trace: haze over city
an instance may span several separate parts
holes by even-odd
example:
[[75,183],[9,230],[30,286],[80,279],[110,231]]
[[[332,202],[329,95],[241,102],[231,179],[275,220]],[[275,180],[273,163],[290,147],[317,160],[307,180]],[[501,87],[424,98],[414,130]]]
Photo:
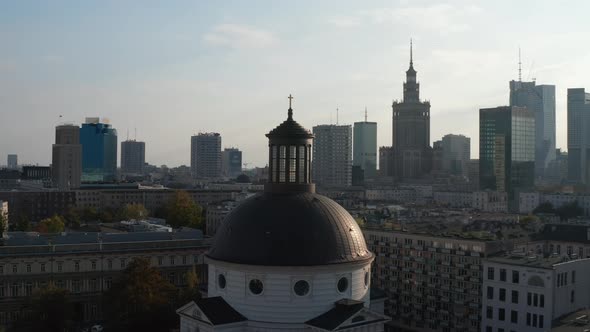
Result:
[[439,4],[426,1],[333,1],[288,3],[271,1],[185,2],[106,1],[93,3],[20,1],[0,3],[0,108],[4,117],[0,124],[0,156],[18,152],[20,163],[50,164],[55,125],[63,122],[82,123],[85,117],[98,116],[108,118],[122,140],[129,136],[146,142],[146,161],[152,164],[174,166],[190,163],[190,136],[199,132],[220,132],[223,147],[236,146],[244,152],[244,161],[253,166],[265,166],[268,154],[264,134],[285,118],[288,105],[287,95],[293,94],[294,118],[306,128],[319,124],[336,123],[336,107],[340,125],[362,120],[366,106],[369,120],[378,122],[378,146],[391,145],[391,102],[402,97],[402,87],[409,60],[409,39],[414,39],[414,63],[421,86],[421,98],[431,101],[431,141],[450,133],[471,136],[471,156],[478,156],[478,108],[508,105],[508,81],[518,78],[518,48],[522,50],[522,79],[556,85],[557,147],[566,148],[566,88],[589,86],[590,54],[585,42],[590,25],[585,16],[590,7],[586,1],[562,3],[545,1],[497,2],[455,1]]

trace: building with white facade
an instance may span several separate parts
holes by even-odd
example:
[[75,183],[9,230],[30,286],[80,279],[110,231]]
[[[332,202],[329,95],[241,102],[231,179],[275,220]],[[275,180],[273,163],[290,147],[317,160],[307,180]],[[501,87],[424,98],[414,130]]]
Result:
[[486,191],[473,192],[473,208],[485,212],[497,212],[504,213],[508,211],[508,197],[506,192],[492,191],[486,190]]
[[440,205],[453,208],[470,208],[473,206],[474,198],[474,193],[472,192],[446,191],[444,192],[438,191],[433,193],[433,199],[434,203]]
[[371,308],[370,285],[373,254],[367,249],[362,232],[350,214],[333,200],[315,193],[315,185],[311,182],[310,166],[313,135],[293,120],[290,107],[287,120],[267,134],[269,141],[269,161],[270,179],[262,193],[245,200],[230,213],[217,232],[214,243],[207,255],[209,277],[207,298],[188,303],[178,310],[181,332],[205,331],[382,331],[387,317]]
[[590,194],[586,193],[550,193],[528,192],[519,193],[520,206],[519,207],[519,212],[525,214],[530,213],[542,203],[549,202],[554,208],[558,208],[564,205],[577,202],[578,206],[582,208],[585,216],[590,216]]
[[587,277],[590,273],[590,259],[580,259],[572,260],[559,256],[552,256],[545,258],[521,252],[505,256],[492,257],[483,262],[484,270],[481,332],[511,331],[526,332],[549,331],[552,325],[553,320],[565,315],[587,307],[590,303],[590,281]]
[[313,175],[315,180],[319,186],[348,186],[352,185],[352,129],[350,125],[321,125],[313,127],[313,133],[315,136],[315,141],[313,149]]

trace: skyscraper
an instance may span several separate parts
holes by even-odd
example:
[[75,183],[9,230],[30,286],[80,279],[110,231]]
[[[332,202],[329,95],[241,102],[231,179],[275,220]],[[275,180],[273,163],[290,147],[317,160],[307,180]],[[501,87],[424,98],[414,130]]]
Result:
[[406,179],[419,178],[429,173],[432,165],[431,160],[430,131],[430,103],[427,101],[421,101],[419,95],[419,84],[416,77],[417,73],[413,66],[412,44],[410,44],[410,66],[406,73],[406,81],[403,85],[404,89],[402,102],[394,101],[392,107],[393,111],[392,128],[393,167],[394,177],[401,180]]
[[313,147],[313,166],[312,168],[313,176],[319,186],[350,186],[352,183],[352,127],[349,125],[320,125],[313,127],[313,133],[315,137],[315,144]]
[[446,171],[453,175],[468,176],[468,164],[470,160],[470,138],[462,135],[447,134],[443,137],[441,142],[442,146],[442,168]]
[[145,142],[138,141],[134,140],[129,140],[121,142],[121,170],[122,174],[129,175],[139,175],[143,174],[145,162]]
[[62,190],[67,190],[80,187],[82,173],[82,146],[80,143],[80,127],[75,125],[60,125],[56,127],[55,142],[52,147],[52,168],[51,173],[53,186]]
[[242,151],[236,148],[225,148],[222,154],[222,172],[223,176],[229,177],[231,178],[235,178],[241,174],[242,170]]
[[590,185],[590,93],[586,93],[584,88],[569,88],[567,97],[568,125],[567,131],[568,143],[568,180],[573,183]]
[[82,126],[80,130],[80,142],[82,146],[82,182],[110,182],[116,180],[117,160],[117,131],[109,124],[100,122],[97,116],[92,118],[86,118],[86,122]]
[[550,162],[555,159],[556,129],[556,116],[555,85],[536,85],[536,82],[513,81],[510,81],[510,106],[525,107],[534,113],[535,121],[535,177],[542,177]]
[[200,133],[191,137],[191,171],[193,178],[197,179],[212,178],[219,178],[221,175],[221,137],[219,133]]
[[8,154],[7,157],[7,168],[10,169],[17,169],[18,167],[18,156],[15,154]]
[[510,200],[515,200],[515,191],[520,190],[530,190],[534,185],[534,123],[535,119],[533,112],[523,107],[515,107],[504,106],[494,108],[480,109],[480,153],[479,164],[480,188],[484,190],[507,191]]
[[353,129],[353,166],[357,166],[362,170],[365,179],[372,179],[376,176],[377,160],[377,122],[367,122],[366,110],[365,113],[365,122],[355,122]]

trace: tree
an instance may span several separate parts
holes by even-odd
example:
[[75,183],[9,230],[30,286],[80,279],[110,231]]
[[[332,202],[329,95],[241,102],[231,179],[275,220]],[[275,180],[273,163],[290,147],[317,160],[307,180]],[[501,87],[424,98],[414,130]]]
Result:
[[52,217],[44,219],[37,225],[36,230],[37,231],[41,233],[56,233],[63,232],[65,228],[65,225],[64,218],[60,216],[56,215]]
[[533,214],[546,213],[554,213],[556,212],[551,202],[550,202],[547,201],[540,204],[533,210]]
[[8,230],[8,221],[4,213],[3,214],[1,210],[0,212],[0,236],[6,231]]
[[181,306],[191,301],[194,301],[201,298],[201,295],[199,287],[200,285],[200,280],[198,274],[196,273],[196,269],[194,264],[191,269],[186,273],[186,277],[187,287],[181,290],[179,293],[178,305]]
[[17,231],[21,231],[26,232],[31,231],[31,225],[29,219],[25,214],[21,214],[18,219],[15,230]]
[[162,277],[157,269],[150,266],[150,262],[143,258],[136,258],[129,264],[120,277],[105,294],[105,312],[107,320],[113,324],[112,328],[116,331],[165,331],[176,325],[176,302],[169,300],[174,298],[177,291],[175,287]]
[[580,216],[584,214],[584,211],[582,207],[580,207],[577,201],[573,201],[573,202],[565,204],[556,209],[556,213],[559,215],[561,220],[566,220]]
[[238,183],[251,183],[251,181],[249,177],[245,174],[239,174],[241,175],[237,176],[236,181]]
[[29,321],[32,322],[34,330],[39,331],[49,331],[62,332],[73,318],[74,315],[73,304],[67,300],[68,290],[57,288],[51,283],[45,288],[39,290],[32,294],[31,301],[32,317],[35,318]]
[[71,206],[63,217],[64,220],[67,227],[76,229],[80,227],[81,223],[81,218],[79,209],[72,207]]
[[166,222],[174,227],[180,227],[184,226],[196,228],[202,228],[202,210],[201,206],[194,202],[188,192],[179,190],[174,192],[174,194],[170,201],[168,202],[166,210]]
[[138,220],[142,220],[146,218],[149,214],[148,210],[145,208],[143,204],[138,203],[136,204],[128,204],[124,206],[121,210],[121,214],[120,216],[121,220],[129,220],[133,219]]

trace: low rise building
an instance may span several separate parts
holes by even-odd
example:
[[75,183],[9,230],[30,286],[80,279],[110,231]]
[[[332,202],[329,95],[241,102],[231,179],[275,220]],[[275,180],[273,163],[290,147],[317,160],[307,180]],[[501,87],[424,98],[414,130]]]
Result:
[[433,193],[433,199],[435,204],[448,207],[455,208],[471,208],[473,205],[474,197],[474,193],[470,192],[462,192],[446,191],[444,192],[438,191]]
[[368,247],[376,256],[372,269],[372,285],[384,290],[388,297],[385,308],[385,314],[392,317],[390,329],[394,331],[454,331],[473,332],[480,331],[480,326],[482,271],[482,259],[488,256],[505,250],[509,245],[500,241],[432,235],[365,227],[363,231]]
[[210,245],[209,240],[204,239],[200,231],[168,233],[153,232],[145,233],[65,233],[55,236],[45,236],[34,233],[11,233],[0,248],[0,326],[8,328],[21,317],[29,315],[28,302],[34,291],[52,283],[57,287],[69,290],[76,311],[80,316],[75,318],[79,321],[94,321],[102,319],[101,294],[110,288],[112,284],[131,261],[135,258],[148,258],[153,266],[157,267],[165,278],[175,285],[181,287],[186,285],[185,273],[195,267],[201,281],[206,284],[207,274],[203,260],[203,255]]
[[545,202],[551,203],[554,208],[558,208],[564,205],[576,202],[584,210],[584,216],[590,216],[590,194],[586,193],[547,193],[527,192],[519,193],[519,200],[521,204],[520,209],[520,213],[531,213],[536,207]]
[[504,256],[490,257],[484,261],[484,271],[481,332],[512,331],[527,332],[548,331],[551,327],[554,320],[562,316],[587,307],[590,303],[590,281],[587,277],[590,273],[590,259],[569,260],[559,256],[552,256],[545,258],[536,255],[530,256],[525,252]]
[[473,197],[473,208],[485,212],[495,212],[504,213],[508,212],[508,197],[506,192],[492,191],[484,191],[474,192]]

